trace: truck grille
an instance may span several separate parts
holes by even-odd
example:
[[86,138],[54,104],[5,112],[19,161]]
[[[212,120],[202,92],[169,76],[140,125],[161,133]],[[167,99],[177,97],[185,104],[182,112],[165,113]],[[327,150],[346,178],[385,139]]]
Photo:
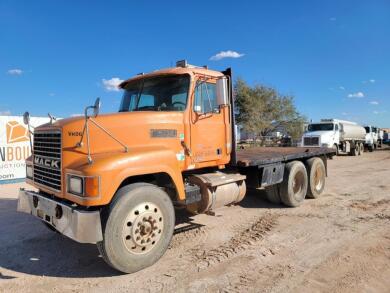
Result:
[[319,146],[319,137],[304,137],[304,145],[307,146]]
[[49,131],[38,131],[34,132],[33,152],[34,166],[34,182],[47,187],[56,191],[61,191],[61,180],[62,176],[61,167],[61,132],[58,130],[53,130]]

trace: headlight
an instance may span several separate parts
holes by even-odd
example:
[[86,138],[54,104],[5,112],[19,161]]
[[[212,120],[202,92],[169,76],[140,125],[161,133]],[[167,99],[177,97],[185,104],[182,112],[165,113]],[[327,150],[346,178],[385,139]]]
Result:
[[78,195],[83,195],[84,188],[83,187],[83,178],[78,176],[70,175],[68,181],[68,192]]
[[78,196],[96,197],[100,195],[100,181],[98,176],[85,176],[79,175],[67,174],[67,187],[67,192]]
[[31,165],[26,165],[26,177],[30,179],[33,179],[33,169]]

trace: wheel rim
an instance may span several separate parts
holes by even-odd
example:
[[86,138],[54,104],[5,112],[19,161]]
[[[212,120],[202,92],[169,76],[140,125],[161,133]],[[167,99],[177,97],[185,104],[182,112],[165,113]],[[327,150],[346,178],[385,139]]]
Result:
[[316,191],[320,191],[322,189],[324,182],[324,174],[323,169],[318,166],[315,170],[314,175],[314,186],[316,190]]
[[294,193],[294,195],[296,195],[302,191],[305,179],[304,176],[305,175],[301,172],[297,172],[294,177],[293,182],[292,188]]
[[146,202],[138,205],[129,212],[122,230],[122,238],[125,246],[130,253],[137,254],[143,254],[149,252],[160,240],[164,226],[163,216],[159,207],[152,203]]

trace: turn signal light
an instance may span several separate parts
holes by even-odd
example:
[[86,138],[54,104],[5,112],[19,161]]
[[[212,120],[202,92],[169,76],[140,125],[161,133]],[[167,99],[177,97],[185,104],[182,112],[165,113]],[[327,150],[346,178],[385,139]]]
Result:
[[85,195],[91,197],[95,197],[99,195],[99,177],[85,177]]

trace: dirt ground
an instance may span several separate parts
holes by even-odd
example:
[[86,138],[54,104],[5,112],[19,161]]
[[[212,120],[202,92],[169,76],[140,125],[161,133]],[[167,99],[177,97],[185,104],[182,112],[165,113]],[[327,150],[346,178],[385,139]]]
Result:
[[363,292],[390,292],[390,150],[382,150],[372,153],[366,153],[361,157],[342,156],[329,161],[329,174],[325,195],[318,200],[307,200],[300,208],[288,208],[271,204],[266,201],[263,192],[251,192],[241,204],[217,210],[216,216],[201,215],[188,218],[181,212],[171,246],[161,260],[151,267],[131,275],[120,274],[108,267],[99,255],[96,246],[79,244],[50,231],[37,220],[27,215],[14,212],[16,208],[17,189],[24,184],[0,186],[0,292],[162,292]]

